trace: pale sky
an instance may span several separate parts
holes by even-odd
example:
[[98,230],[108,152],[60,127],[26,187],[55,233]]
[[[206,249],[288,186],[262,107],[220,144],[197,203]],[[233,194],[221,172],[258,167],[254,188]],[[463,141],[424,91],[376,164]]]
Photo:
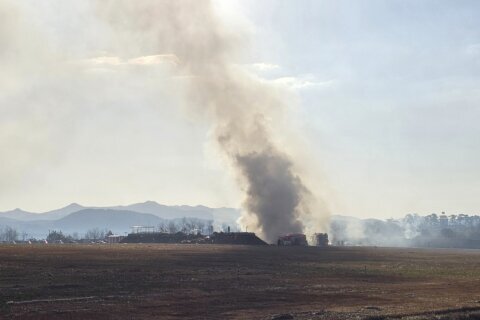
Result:
[[[422,214],[444,211],[451,213],[480,213],[480,149],[478,120],[480,116],[480,2],[472,1],[216,1],[226,27],[246,35],[250,46],[236,63],[297,96],[292,116],[292,124],[306,140],[315,164],[324,175],[329,197],[325,200],[333,213],[362,217],[396,217],[415,212]],[[0,212],[18,207],[33,211],[49,210],[74,202],[95,206],[123,204],[153,200],[159,203],[238,207],[242,199],[234,179],[209,138],[211,126],[182,108],[182,80],[170,73],[172,59],[169,52],[154,52],[148,47],[136,57],[119,56],[107,43],[111,32],[92,12],[91,1],[32,1],[3,1],[0,8],[0,37]]]

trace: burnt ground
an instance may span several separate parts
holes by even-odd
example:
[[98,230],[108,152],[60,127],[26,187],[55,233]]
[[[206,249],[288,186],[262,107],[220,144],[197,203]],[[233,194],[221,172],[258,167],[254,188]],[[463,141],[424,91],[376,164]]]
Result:
[[433,250],[427,249],[337,248],[164,244],[119,244],[111,245],[0,245],[0,318],[15,319],[275,319],[480,319],[480,250]]

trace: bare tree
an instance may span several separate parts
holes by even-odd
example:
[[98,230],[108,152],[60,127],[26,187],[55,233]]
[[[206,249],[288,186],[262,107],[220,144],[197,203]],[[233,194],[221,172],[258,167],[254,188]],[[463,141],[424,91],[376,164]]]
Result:
[[181,232],[186,233],[188,232],[187,219],[188,218],[184,217],[180,220],[180,225],[179,227]]
[[7,242],[15,241],[18,239],[18,235],[19,235],[16,229],[15,229],[11,227],[7,226],[1,231],[0,232],[0,241],[9,241]]
[[98,228],[94,228],[89,230],[85,233],[85,239],[94,240],[94,241],[104,239],[106,234],[105,230],[102,230]]
[[196,232],[202,234],[204,234],[205,228],[206,223],[202,220],[197,220],[196,227]]
[[210,235],[213,234],[214,229],[213,224],[213,220],[208,220],[206,224],[207,224],[206,229],[206,234]]
[[224,223],[222,223],[221,230],[223,232],[227,232],[229,231],[229,227],[228,224]]
[[186,218],[185,221],[186,233],[192,234],[193,232],[194,234],[197,225],[195,219],[191,218]]
[[168,224],[168,232],[172,234],[178,232],[178,228],[175,222],[174,221],[170,221]]
[[166,222],[167,221],[163,221],[158,224],[158,231],[164,233],[165,233],[169,231],[169,228]]

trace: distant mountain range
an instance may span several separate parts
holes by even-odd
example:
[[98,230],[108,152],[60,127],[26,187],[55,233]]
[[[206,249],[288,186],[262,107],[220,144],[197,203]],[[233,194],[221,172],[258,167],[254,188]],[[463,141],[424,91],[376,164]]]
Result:
[[54,220],[62,218],[72,213],[88,208],[75,203],[66,206],[66,207],[46,212],[42,213],[38,213],[28,212],[18,208],[13,210],[4,212],[0,212],[0,218],[8,218],[17,220],[22,221],[47,220]]
[[[40,238],[45,238],[50,230],[62,231],[67,234],[77,233],[81,235],[93,228],[106,229],[118,234],[129,233],[133,225],[157,226],[166,220],[175,220],[184,218],[192,218],[212,221],[216,230],[220,230],[223,224],[230,225],[234,231],[237,226],[236,222],[240,215],[240,210],[231,208],[211,208],[204,206],[171,206],[163,205],[153,201],[148,201],[124,206],[98,207],[88,207],[73,203],[63,208],[41,213],[28,212],[18,209],[0,213],[0,229],[6,226],[14,228],[21,234],[26,233],[29,237]],[[386,243],[387,237],[380,230],[390,230],[384,221],[373,219],[362,219],[346,216],[332,215],[330,223],[331,240],[341,239],[351,244],[362,243]],[[368,239],[382,235],[382,239],[375,242]]]
[[65,233],[83,233],[92,228],[105,228],[121,234],[130,230],[132,225],[148,225],[155,226],[166,219],[194,218],[214,221],[215,225],[219,226],[223,224],[234,226],[240,214],[239,210],[231,208],[211,208],[203,206],[165,206],[152,201],[124,206],[102,207],[87,207],[74,203],[63,208],[41,213],[28,212],[18,209],[0,213],[0,228],[4,226],[10,226],[21,232],[25,232],[34,237],[44,237],[51,230],[60,230]]

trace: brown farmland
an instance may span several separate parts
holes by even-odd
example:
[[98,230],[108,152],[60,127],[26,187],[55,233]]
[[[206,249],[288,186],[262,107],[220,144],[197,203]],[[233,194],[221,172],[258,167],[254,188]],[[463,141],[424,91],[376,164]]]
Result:
[[366,248],[334,248],[209,245],[120,244],[116,245],[0,245],[0,318],[11,319],[270,319],[399,319],[478,319],[480,314],[480,251]]

